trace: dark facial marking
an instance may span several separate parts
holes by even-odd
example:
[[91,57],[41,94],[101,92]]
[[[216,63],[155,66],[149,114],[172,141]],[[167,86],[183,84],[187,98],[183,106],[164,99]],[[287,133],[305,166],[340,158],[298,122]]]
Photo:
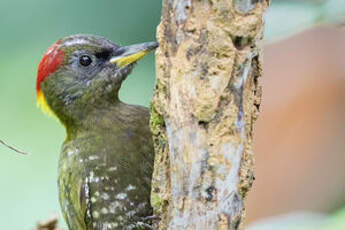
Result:
[[95,54],[96,58],[103,60],[105,60],[109,59],[110,56],[112,52],[113,51],[109,49],[105,49]]

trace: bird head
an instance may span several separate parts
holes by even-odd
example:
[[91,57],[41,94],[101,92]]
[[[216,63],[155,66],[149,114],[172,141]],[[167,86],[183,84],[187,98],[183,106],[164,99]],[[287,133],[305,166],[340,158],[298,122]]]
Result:
[[93,35],[86,35],[80,34],[66,37],[57,41],[45,52],[38,66],[36,85],[37,104],[45,111],[58,117],[61,122],[64,123],[101,105],[118,102],[118,92],[121,86],[122,81],[126,78],[133,68],[136,61],[159,45],[155,42],[150,42],[122,47],[105,38]]

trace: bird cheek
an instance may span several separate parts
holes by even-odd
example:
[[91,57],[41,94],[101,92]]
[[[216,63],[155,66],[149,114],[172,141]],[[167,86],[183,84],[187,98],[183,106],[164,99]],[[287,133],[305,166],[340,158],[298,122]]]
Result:
[[109,64],[103,68],[101,75],[106,77],[108,79],[114,79],[112,78],[116,77],[118,69],[117,70],[116,65]]

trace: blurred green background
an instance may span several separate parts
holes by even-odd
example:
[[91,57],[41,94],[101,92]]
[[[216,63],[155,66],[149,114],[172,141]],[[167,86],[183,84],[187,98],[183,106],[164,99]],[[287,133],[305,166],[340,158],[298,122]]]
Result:
[[[36,221],[46,219],[50,214],[57,213],[61,219],[58,202],[56,181],[58,157],[61,143],[64,139],[64,129],[55,119],[45,115],[36,107],[35,94],[35,88],[36,68],[41,56],[48,47],[58,39],[70,34],[81,33],[90,33],[104,36],[121,45],[126,45],[142,42],[155,40],[155,31],[160,19],[161,7],[161,1],[155,0],[137,0],[117,1],[113,0],[93,1],[89,0],[57,1],[35,0],[0,0],[0,133],[0,138],[31,154],[25,156],[19,155],[2,146],[0,148],[0,229],[29,229],[33,227]],[[343,0],[317,1],[281,1],[275,0],[267,14],[266,40],[274,40],[295,33],[322,21],[337,21],[344,13],[344,4]],[[154,82],[154,59],[152,53],[138,63],[133,72],[125,82],[120,92],[120,98],[126,102],[148,106],[152,93]],[[65,226],[62,220],[60,226]]]
[[[0,0],[0,101],[0,138],[30,153],[28,156],[19,155],[0,146],[0,229],[30,229],[39,220],[46,219],[50,214],[59,211],[56,182],[57,174],[57,162],[61,143],[64,139],[64,130],[61,125],[52,118],[44,114],[36,107],[35,96],[35,82],[37,65],[42,55],[47,48],[58,39],[67,35],[78,33],[90,33],[104,36],[121,45],[125,45],[142,42],[155,40],[155,31],[160,18],[161,3],[156,0],[103,1],[67,0],[54,1],[38,0]],[[154,63],[153,54],[148,54],[136,67],[123,86],[120,96],[124,101],[147,106],[151,97],[154,81]]]

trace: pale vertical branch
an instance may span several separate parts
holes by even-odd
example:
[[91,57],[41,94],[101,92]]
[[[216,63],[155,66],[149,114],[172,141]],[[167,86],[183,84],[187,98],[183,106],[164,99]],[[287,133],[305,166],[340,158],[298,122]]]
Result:
[[162,219],[155,228],[176,230],[183,229],[239,229],[244,215],[243,200],[253,181],[253,159],[252,146],[253,124],[256,119],[260,103],[261,91],[258,80],[262,72],[262,45],[264,21],[263,16],[269,1],[248,0],[163,0],[162,19],[157,31],[157,35],[160,46],[156,53],[156,62],[157,76],[155,92],[151,107],[151,125],[154,136],[156,155],[152,192],[152,202],[155,212]]

